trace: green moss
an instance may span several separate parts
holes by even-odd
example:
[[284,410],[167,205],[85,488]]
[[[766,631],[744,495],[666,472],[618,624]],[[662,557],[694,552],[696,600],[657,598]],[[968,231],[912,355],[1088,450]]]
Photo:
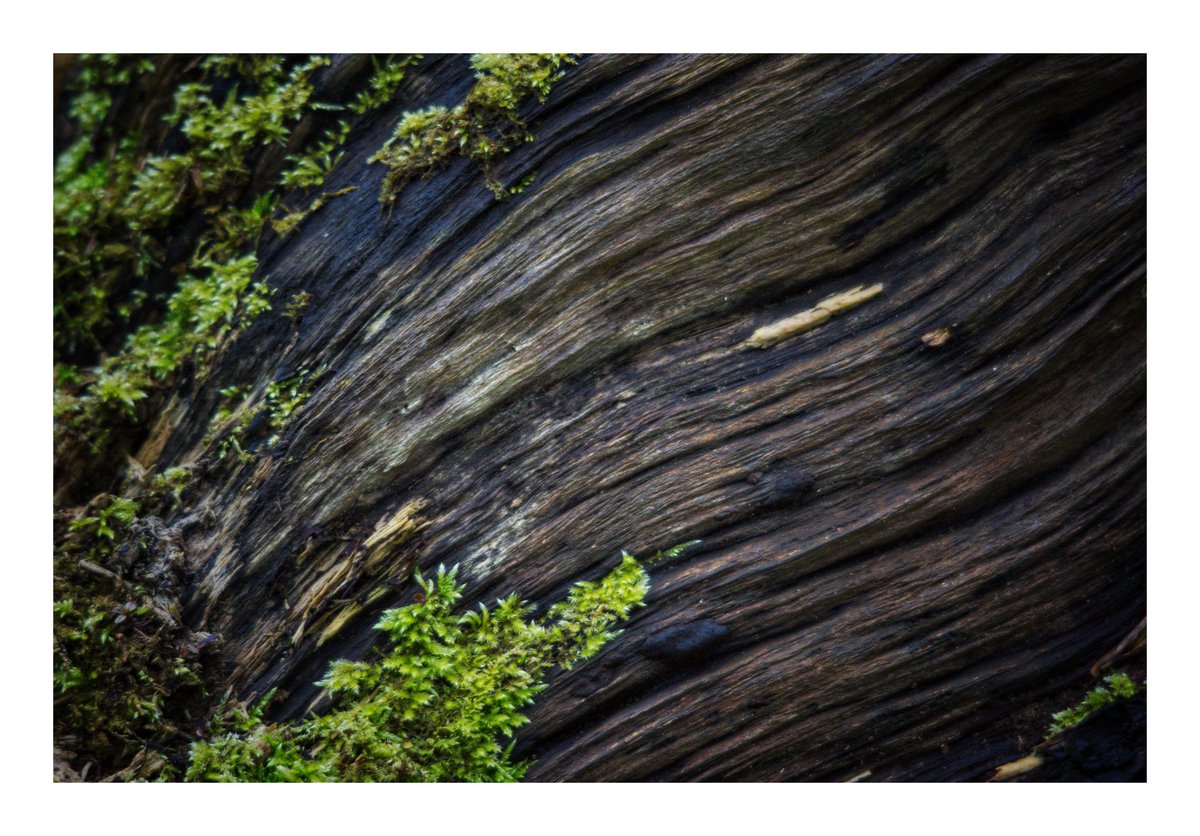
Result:
[[151,597],[136,587],[117,587],[111,592],[88,586],[86,579],[69,578],[62,593],[54,602],[54,636],[55,742],[72,752],[79,761],[90,761],[96,765],[98,778],[124,766],[135,754],[150,745],[178,744],[183,714],[177,710],[179,702],[205,699],[198,661],[184,657],[170,625],[154,611]]
[[182,503],[183,492],[192,484],[194,477],[193,472],[185,467],[170,467],[155,476],[151,483],[151,491],[165,497],[169,497],[170,508],[178,508]]
[[300,319],[311,302],[312,296],[308,291],[300,291],[293,295],[282,313],[284,317],[294,322]]
[[389,140],[369,161],[387,166],[380,198],[384,204],[393,204],[401,190],[413,179],[438,170],[456,155],[469,157],[481,165],[485,172],[488,186],[499,199],[507,193],[492,173],[496,161],[517,146],[533,139],[519,112],[521,105],[531,97],[543,102],[553,86],[563,75],[562,65],[574,62],[568,54],[477,54],[470,59],[477,80],[464,101],[455,108],[433,107],[405,114]]
[[[329,61],[318,56],[287,69],[279,56],[236,57],[202,61],[203,72],[222,76],[241,71],[252,90],[241,94],[236,86],[221,98],[207,81],[186,82],[178,88],[167,121],[177,129],[184,148],[172,154],[144,155],[138,136],[111,137],[93,117],[81,123],[82,138],[57,161],[55,180],[55,314],[56,352],[70,356],[86,345],[99,346],[99,333],[119,319],[128,319],[147,297],[136,285],[164,268],[183,276],[174,292],[163,301],[161,315],[129,334],[124,347],[56,391],[56,418],[100,449],[113,429],[137,424],[140,404],[154,390],[164,386],[187,359],[199,362],[223,339],[243,328],[269,307],[267,284],[251,281],[257,262],[250,250],[277,200],[269,193],[242,204],[239,198],[249,181],[252,156],[265,145],[285,142],[296,122],[312,104],[311,75]],[[192,252],[182,262],[166,265],[164,242],[171,224],[186,211],[206,219]],[[98,94],[85,86],[75,101]]]
[[[55,162],[55,354],[64,366],[102,351],[135,315],[149,322],[128,335],[124,347],[103,358],[97,367],[67,380],[56,374],[55,407],[56,431],[69,427],[98,449],[107,444],[112,430],[138,424],[140,404],[154,391],[164,387],[186,359],[200,361],[221,340],[249,325],[269,305],[266,281],[251,282],[256,241],[268,219],[284,235],[332,199],[354,188],[316,195],[305,209],[271,219],[280,201],[275,190],[253,196],[246,193],[260,150],[269,145],[286,145],[302,116],[315,110],[345,109],[358,113],[389,103],[415,56],[377,60],[373,78],[343,106],[315,102],[312,76],[330,60],[319,55],[295,62],[273,55],[210,56],[188,70],[163,118],[174,130],[179,151],[152,154],[138,132],[117,136],[108,119],[114,92],[155,67],[146,59],[115,56],[84,56],[70,111],[77,121],[79,137]],[[338,163],[351,126],[343,119],[299,153],[287,156],[278,177],[280,188],[310,190],[319,187]],[[184,215],[205,220],[190,253],[175,262],[168,261],[170,231]],[[183,277],[173,294],[151,296],[141,287],[165,272]],[[157,309],[150,316],[138,312],[149,302]]]
[[520,194],[534,183],[536,179],[536,171],[527,175],[506,188],[507,195],[515,196]]
[[389,55],[382,63],[377,57],[372,56],[374,72],[365,89],[361,91],[349,106],[352,111],[360,114],[386,105],[392,100],[405,76],[407,68],[417,63],[422,56],[418,55],[410,55],[399,58]]
[[376,626],[390,640],[389,652],[375,662],[335,661],[320,684],[335,704],[326,715],[280,727],[261,722],[262,706],[242,712],[235,729],[193,746],[189,781],[516,781],[529,764],[511,761],[512,733],[527,720],[521,712],[545,687],[545,674],[555,666],[568,668],[587,659],[618,634],[614,628],[645,602],[650,578],[637,560],[626,553],[618,566],[598,581],[575,584],[564,599],[538,617],[532,605],[511,594],[491,609],[484,606],[456,615],[454,609],[463,592],[454,571],[441,569],[433,580],[416,575],[420,590],[415,603],[385,612]]
[[[323,137],[299,155],[290,155],[286,158],[292,165],[281,174],[280,183],[282,188],[311,190],[322,186],[345,152],[341,151],[350,130],[350,124],[342,119],[335,127],[326,131]],[[354,113],[361,114],[388,104],[395,95],[409,67],[417,63],[421,56],[411,55],[402,57],[388,56],[382,63],[377,56],[372,56],[374,71],[365,88],[345,107]],[[358,187],[349,187],[334,192],[322,193],[313,199],[307,209],[287,212],[284,216],[272,220],[272,226],[279,235],[287,235],[309,216],[318,210],[331,199],[351,192]]]
[[[80,115],[80,137],[55,163],[55,315],[56,353],[66,356],[101,347],[101,337],[123,314],[126,319],[142,301],[130,290],[157,271],[176,267],[166,263],[171,223],[185,212],[205,211],[210,218],[184,268],[195,270],[203,263],[225,263],[245,254],[269,212],[270,199],[239,208],[238,201],[251,176],[251,157],[267,144],[285,142],[301,116],[311,107],[311,75],[329,59],[315,57],[285,72],[280,57],[266,56],[256,60],[219,59],[203,62],[203,71],[218,73],[243,65],[254,92],[240,94],[237,86],[220,100],[208,81],[190,81],[179,86],[166,121],[177,130],[184,149],[170,154],[146,153],[144,138],[135,132],[117,137],[98,115],[101,105],[87,102],[109,95],[96,73],[82,72],[71,111]],[[126,74],[107,77],[119,84]]]
[[154,63],[145,57],[114,54],[83,54],[78,57],[79,73],[72,86],[78,93],[70,104],[69,115],[80,123],[83,135],[90,134],[101,126],[109,112],[115,91],[128,85],[141,75],[154,72]]
[[[138,507],[137,502],[121,497],[112,497],[111,501],[93,516],[86,516],[72,522],[69,527],[70,532],[91,531],[99,542],[107,541],[107,546],[111,546],[118,533],[126,531],[137,515]],[[94,549],[91,556],[95,556]]]
[[269,425],[277,434],[268,442],[272,445],[303,403],[308,399],[312,389],[322,372],[303,369],[282,380],[272,382],[266,387],[265,404]]
[[[265,147],[293,145],[293,132],[307,114],[334,108],[358,115],[391,102],[415,56],[378,60],[368,85],[341,105],[316,102],[312,78],[329,59],[216,55],[177,69],[183,80],[168,105],[138,120],[140,125],[165,121],[171,134],[131,128],[113,105],[156,66],[139,57],[84,56],[73,89],[74,140],[54,163],[55,431],[76,433],[98,451],[154,414],[150,407],[187,365],[202,373],[217,348],[271,308],[267,279],[257,275],[257,241],[268,222],[285,234],[342,191],[314,195],[338,164],[353,123],[340,121],[265,173]],[[381,625],[396,647],[379,663],[344,663],[325,684],[339,706],[327,717],[284,728],[265,725],[251,710],[240,710],[242,726],[224,730],[193,763],[194,777],[260,776],[265,780],[512,779],[523,771],[497,742],[523,720],[518,710],[538,691],[548,666],[573,664],[596,651],[644,594],[644,572],[629,558],[603,581],[581,585],[540,619],[514,597],[490,611],[451,616],[450,608],[461,592],[450,572],[423,583],[425,602],[392,611]],[[150,746],[176,747],[190,731],[197,705],[207,706],[199,662],[160,585],[142,580],[115,548],[137,555],[150,517],[178,510],[193,480],[190,470],[170,467],[155,477],[138,501],[101,495],[78,520],[57,519],[55,542],[55,743],[95,767],[94,777],[110,773]],[[458,108],[406,115],[386,157],[392,186],[437,168],[456,153],[482,165],[496,194],[517,192],[533,181],[530,175],[506,190],[491,175],[495,160],[531,139],[518,110],[530,98],[545,99],[568,55],[474,55],[476,84]],[[247,387],[227,387],[213,427],[221,451],[245,458],[275,443],[308,397],[321,371],[303,370],[266,386],[252,404]],[[302,190],[307,209],[291,212],[279,198],[283,190]],[[282,313],[298,319],[311,297],[301,292]],[[251,190],[251,173],[276,187],[258,195]],[[372,760],[381,750],[398,756],[392,761]]]
[[[268,384],[260,401],[253,406],[244,405],[233,412],[226,403],[214,418],[214,427],[237,414],[238,419],[219,441],[217,455],[220,460],[232,455],[244,462],[253,460],[255,454],[250,449],[252,431],[261,426],[269,434],[256,449],[267,449],[277,444],[284,429],[310,395],[323,370],[311,370],[303,368],[294,374]],[[221,393],[228,398],[238,396],[245,392],[245,387],[230,387]]]
[[293,164],[280,175],[280,184],[284,189],[296,188],[307,189],[321,185],[344,154],[340,149],[349,134],[350,124],[342,119],[335,128],[328,130],[318,142],[303,155],[289,155],[286,159]]
[[133,333],[122,351],[104,361],[93,373],[86,388],[60,407],[60,415],[71,415],[71,426],[87,434],[97,446],[106,440],[106,431],[121,419],[132,423],[137,417],[137,405],[155,388],[171,377],[187,359],[202,364],[206,356],[228,335],[244,328],[269,307],[270,292],[265,282],[251,282],[257,262],[253,254],[224,263],[202,263],[200,275],[186,277],[168,303],[165,319],[158,324],[143,326]]
[[1052,714],[1052,722],[1047,735],[1052,735],[1079,724],[1094,712],[1107,705],[1135,695],[1141,689],[1126,673],[1120,672],[1105,677],[1102,684],[1089,692],[1079,704],[1072,708]]
[[[149,746],[184,746],[188,729],[182,729],[191,708],[208,708],[200,664],[183,631],[156,599],[157,591],[108,569],[118,542],[129,542],[140,509],[133,500],[103,495],[91,504],[90,513],[71,523],[56,545],[54,569],[53,642],[54,725],[56,746],[70,755],[79,769],[92,770],[94,779],[113,773]],[[167,475],[168,481],[178,486],[178,475]]]
[[276,233],[284,237],[289,234],[313,213],[320,209],[329,201],[337,197],[345,195],[357,190],[358,186],[350,186],[334,192],[324,192],[315,197],[306,209],[290,212],[279,218],[272,218],[271,224]]

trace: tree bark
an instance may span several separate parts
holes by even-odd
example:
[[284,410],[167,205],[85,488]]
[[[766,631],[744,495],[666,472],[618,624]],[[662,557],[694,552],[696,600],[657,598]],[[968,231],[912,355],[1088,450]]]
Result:
[[[534,141],[506,156],[496,174],[505,185],[537,173],[522,194],[497,202],[467,159],[407,187],[389,213],[376,200],[383,169],[367,164],[404,110],[459,101],[472,80],[462,57],[429,58],[412,71],[396,106],[358,122],[325,190],[360,188],[325,205],[288,237],[263,236],[258,267],[281,302],[303,291],[312,299],[298,320],[269,313],[222,350],[205,373],[178,381],[133,457],[149,471],[213,460],[208,430],[222,390],[320,369],[313,391],[275,446],[247,464],[213,466],[193,494],[210,523],[186,529],[188,628],[220,633],[227,683],[241,696],[283,688],[279,719],[314,708],[315,682],[332,659],[365,655],[380,611],[411,600],[413,570],[459,563],[469,603],[513,592],[545,602],[612,567],[621,549],[642,555],[698,538],[682,557],[654,566],[649,604],[595,660],[554,677],[517,736],[536,780],[786,780],[972,778],[1015,756],[1011,717],[1074,684],[1145,615],[1146,283],[1144,56],[585,56],[529,115]],[[815,309],[813,325],[759,345],[754,332]],[[821,300],[878,285],[876,294],[829,315]]]

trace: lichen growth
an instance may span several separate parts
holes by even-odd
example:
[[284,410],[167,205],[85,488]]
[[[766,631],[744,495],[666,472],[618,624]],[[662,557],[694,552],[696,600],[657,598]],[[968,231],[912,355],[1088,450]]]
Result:
[[436,106],[404,114],[391,137],[369,161],[387,166],[380,197],[385,205],[394,203],[401,190],[413,179],[439,170],[455,155],[465,156],[480,164],[487,177],[487,185],[499,199],[508,193],[493,174],[495,162],[517,146],[533,139],[520,113],[521,105],[532,97],[543,103],[552,87],[564,74],[563,65],[575,62],[569,54],[476,54],[470,59],[477,80],[463,102],[452,109]]

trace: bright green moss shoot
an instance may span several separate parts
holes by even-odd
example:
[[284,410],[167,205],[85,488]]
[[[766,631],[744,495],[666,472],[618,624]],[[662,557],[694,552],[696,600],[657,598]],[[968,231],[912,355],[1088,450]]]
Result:
[[356,98],[348,107],[353,111],[360,114],[386,105],[394,98],[405,76],[407,68],[417,63],[422,56],[418,55],[411,55],[402,57],[390,56],[382,62],[373,56],[374,72],[365,89],[359,92]]
[[1077,706],[1053,714],[1048,735],[1052,735],[1079,724],[1097,710],[1109,704],[1135,695],[1141,688],[1125,673],[1116,673],[1105,677],[1102,684],[1089,692]]
[[380,199],[385,205],[393,203],[405,185],[413,179],[436,171],[456,155],[469,157],[481,165],[488,177],[488,186],[499,199],[508,193],[492,174],[495,161],[518,145],[533,140],[518,110],[531,96],[543,102],[553,86],[563,75],[562,65],[575,62],[568,54],[476,54],[470,59],[477,80],[464,101],[452,109],[437,106],[404,114],[392,137],[369,161],[383,164],[389,169],[383,183]]
[[334,709],[325,715],[285,727],[262,723],[260,709],[239,713],[233,731],[194,746],[188,781],[511,781],[520,780],[529,764],[511,761],[511,734],[527,720],[520,710],[545,688],[545,674],[554,666],[567,668],[592,656],[619,633],[613,628],[643,604],[649,588],[649,575],[635,558],[626,553],[617,567],[598,581],[578,583],[542,616],[534,616],[534,607],[513,594],[495,605],[455,615],[454,607],[463,594],[454,570],[440,569],[435,579],[416,578],[422,590],[415,603],[385,612],[376,626],[392,644],[385,657],[373,662],[337,661],[320,684],[334,701]]

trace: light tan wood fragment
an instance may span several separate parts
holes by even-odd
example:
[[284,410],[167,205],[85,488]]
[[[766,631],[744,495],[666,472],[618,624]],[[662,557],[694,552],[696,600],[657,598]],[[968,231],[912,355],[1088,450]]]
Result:
[[934,348],[940,347],[946,344],[952,336],[952,332],[950,328],[943,326],[926,333],[920,338],[924,345]]
[[846,291],[823,299],[815,306],[785,319],[757,329],[745,343],[746,348],[765,348],[782,340],[799,334],[821,325],[833,315],[854,307],[873,298],[883,290],[883,284],[878,283],[868,287],[858,286]]
[[833,314],[849,309],[870,300],[883,291],[884,287],[881,282],[867,287],[859,286],[838,294],[828,297],[817,304],[817,308],[826,310]]
[[363,609],[362,605],[356,602],[353,602],[343,608],[323,630],[316,642],[316,647],[320,647],[328,640],[334,636],[355,616]]
[[1036,768],[1043,762],[1042,756],[1035,753],[1005,764],[997,768],[991,779],[995,781],[1007,780]]
[[373,531],[363,544],[368,553],[366,565],[367,571],[374,572],[384,559],[411,536],[426,526],[429,522],[420,517],[420,513],[427,505],[426,500],[418,498],[408,502],[392,515],[378,522]]

